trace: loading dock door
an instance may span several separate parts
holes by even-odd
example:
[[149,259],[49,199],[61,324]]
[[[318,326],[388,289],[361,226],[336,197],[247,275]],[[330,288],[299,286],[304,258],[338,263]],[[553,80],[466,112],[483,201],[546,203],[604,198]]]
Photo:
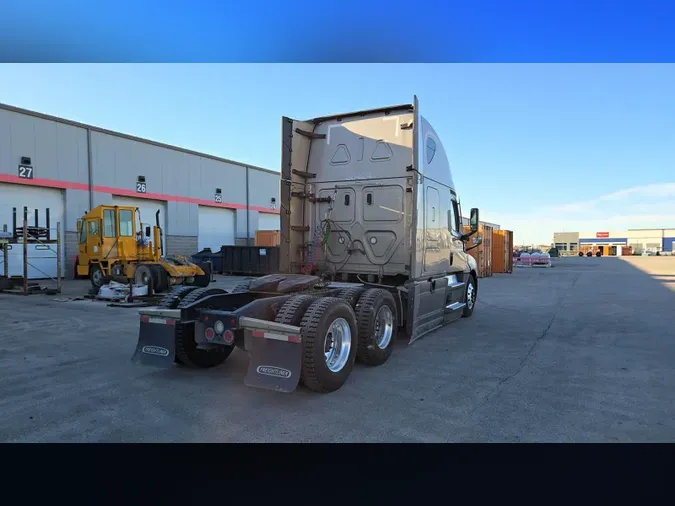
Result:
[[198,223],[198,252],[209,247],[213,253],[220,251],[222,245],[235,245],[235,214],[234,210],[225,208],[206,206],[199,206]]
[[258,220],[258,230],[280,230],[280,215],[271,213],[264,213],[260,212]]

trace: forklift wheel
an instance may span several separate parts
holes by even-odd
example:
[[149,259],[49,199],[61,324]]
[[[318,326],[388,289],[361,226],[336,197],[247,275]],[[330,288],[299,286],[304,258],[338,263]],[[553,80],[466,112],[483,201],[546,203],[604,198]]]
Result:
[[151,278],[156,287],[156,280],[154,278],[151,266],[145,264],[141,264],[136,267],[134,274],[134,283],[137,285],[141,285],[146,286],[149,282]]
[[165,270],[161,265],[157,264],[151,264],[150,267],[153,277],[153,288],[155,293],[161,293],[166,291],[169,287],[168,278],[167,274]]
[[204,271],[205,275],[195,275],[193,285],[204,288],[209,286],[211,282],[211,278],[212,274],[211,265],[210,263],[204,262],[198,266]]
[[93,287],[99,290],[105,283],[104,276],[100,266],[98,264],[94,264],[90,266],[89,273],[89,278]]

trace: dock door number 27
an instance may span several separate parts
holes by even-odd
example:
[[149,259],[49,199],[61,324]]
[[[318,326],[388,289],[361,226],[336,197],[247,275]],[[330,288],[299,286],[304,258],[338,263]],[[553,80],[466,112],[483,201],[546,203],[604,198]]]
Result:
[[22,179],[33,179],[33,167],[28,165],[23,165],[23,164],[18,166],[18,177]]

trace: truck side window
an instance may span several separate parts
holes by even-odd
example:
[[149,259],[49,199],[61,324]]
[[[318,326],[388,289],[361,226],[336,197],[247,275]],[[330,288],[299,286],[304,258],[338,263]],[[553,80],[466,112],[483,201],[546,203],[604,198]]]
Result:
[[434,140],[430,137],[427,140],[427,145],[426,149],[427,155],[427,161],[426,159],[427,164],[431,163],[435,155],[436,149],[436,144]]
[[450,222],[448,225],[448,227],[451,232],[459,234],[460,233],[459,228],[458,216],[459,216],[457,200],[451,199],[450,212]]
[[91,236],[98,236],[100,232],[99,231],[99,222],[96,220],[91,220],[87,222],[88,230],[88,235]]
[[86,225],[87,227],[86,222],[82,221],[80,231],[79,243],[82,244],[86,243],[87,238],[86,229],[87,231]]
[[113,238],[115,237],[115,221],[114,210],[104,210],[104,237]]
[[125,237],[129,237],[133,236],[133,216],[131,210],[119,210],[119,220],[120,236]]

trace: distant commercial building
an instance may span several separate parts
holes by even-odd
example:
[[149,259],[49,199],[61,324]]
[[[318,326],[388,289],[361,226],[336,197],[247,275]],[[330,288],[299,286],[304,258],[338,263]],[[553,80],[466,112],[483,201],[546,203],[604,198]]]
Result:
[[660,228],[658,229],[637,229],[582,232],[556,232],[553,236],[553,243],[562,255],[577,255],[580,251],[584,253],[590,251],[594,253],[598,251],[607,256],[620,256],[624,254],[641,254],[645,252],[655,253],[660,252],[675,252],[675,228],[668,229]]

